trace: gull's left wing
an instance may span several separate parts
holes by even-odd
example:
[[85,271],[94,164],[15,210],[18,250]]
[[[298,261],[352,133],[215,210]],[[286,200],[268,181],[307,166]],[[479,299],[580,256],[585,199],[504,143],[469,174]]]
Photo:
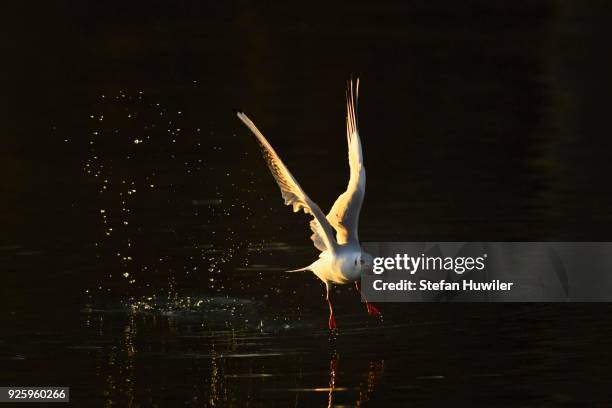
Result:
[[366,178],[365,169],[363,163],[363,156],[361,143],[358,131],[356,110],[358,96],[359,80],[357,79],[356,83],[349,81],[347,93],[347,131],[348,155],[350,170],[350,177],[346,191],[338,197],[326,218],[327,218],[336,231],[336,239],[338,244],[355,243],[359,244],[358,231],[359,216],[365,194]]
[[301,209],[306,213],[312,215],[314,219],[310,223],[311,230],[314,232],[311,238],[316,248],[322,251],[328,251],[335,254],[337,245],[333,237],[333,231],[331,226],[319,206],[307,196],[293,176],[272,147],[263,135],[249,118],[244,113],[236,111],[238,117],[252,132],[256,138],[261,148],[265,160],[272,174],[281,190],[282,196],[286,205],[291,205],[295,213]]

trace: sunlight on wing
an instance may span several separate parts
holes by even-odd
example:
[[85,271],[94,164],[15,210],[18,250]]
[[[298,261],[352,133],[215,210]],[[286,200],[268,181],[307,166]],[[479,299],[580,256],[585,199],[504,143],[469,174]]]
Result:
[[304,192],[270,144],[249,118],[243,112],[236,112],[239,119],[250,129],[257,139],[262,151],[265,160],[271,172],[280,188],[285,204],[293,207],[294,212],[301,210],[315,218],[309,223],[313,233],[311,237],[316,248],[322,251],[326,251],[335,252],[336,244],[333,237],[333,231],[328,221],[317,204],[312,201]]
[[350,176],[347,190],[342,194],[338,198],[327,216],[327,218],[336,231],[336,239],[339,244],[354,243],[358,243],[358,227],[359,217],[365,193],[366,178],[361,143],[358,131],[356,110],[358,96],[359,80],[357,79],[356,83],[349,81],[347,92],[347,121],[346,125],[347,131],[348,155],[350,170]]

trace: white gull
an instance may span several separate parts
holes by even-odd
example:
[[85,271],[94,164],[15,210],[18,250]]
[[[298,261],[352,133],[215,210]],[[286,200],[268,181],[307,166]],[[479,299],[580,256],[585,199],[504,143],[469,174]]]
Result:
[[[326,289],[326,298],[329,308],[329,329],[336,330],[336,323],[331,302],[331,284],[341,285],[353,282],[360,293],[360,278],[362,273],[372,268],[372,256],[362,250],[358,236],[359,216],[365,194],[366,177],[361,143],[358,131],[356,111],[359,85],[359,79],[354,83],[349,80],[347,94],[347,113],[346,124],[350,173],[347,190],[338,197],[329,213],[325,216],[318,205],[308,197],[268,141],[249,118],[242,112],[236,111],[237,116],[254,134],[261,148],[264,157],[271,172],[280,188],[285,204],[293,207],[294,212],[301,210],[313,217],[310,224],[313,233],[311,237],[315,247],[321,252],[318,259],[309,266],[292,271],[311,271],[324,282]],[[379,310],[364,299],[369,313],[374,316],[380,316]]]

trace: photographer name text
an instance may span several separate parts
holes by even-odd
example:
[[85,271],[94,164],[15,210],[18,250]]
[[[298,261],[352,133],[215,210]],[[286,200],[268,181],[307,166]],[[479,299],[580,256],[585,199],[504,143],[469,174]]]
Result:
[[372,286],[375,291],[510,291],[515,283],[497,280],[493,280],[488,282],[482,282],[471,280],[466,280],[458,282],[451,282],[443,280],[437,281],[431,281],[423,279],[418,281],[402,280],[395,282],[386,282],[381,279],[377,279],[372,282]]

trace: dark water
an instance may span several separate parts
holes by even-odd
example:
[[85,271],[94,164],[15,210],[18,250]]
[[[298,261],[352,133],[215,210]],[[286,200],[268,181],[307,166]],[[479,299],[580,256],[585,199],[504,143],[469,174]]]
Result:
[[322,284],[309,274],[285,274],[281,271],[310,264],[317,254],[308,239],[306,216],[293,214],[283,203],[251,137],[230,111],[242,107],[264,131],[308,194],[326,210],[345,187],[347,176],[344,129],[344,82],[354,73],[361,75],[360,123],[369,180],[359,236],[365,241],[611,240],[609,96],[612,90],[609,15],[607,2],[438,2],[265,4],[243,1],[218,3],[74,4],[59,2],[42,6],[15,6],[5,14],[2,141],[0,197],[0,266],[2,271],[0,327],[0,385],[70,385],[73,406],[433,406],[468,403],[475,406],[609,406],[610,308],[607,304],[384,304],[384,322],[369,318],[351,288],[339,288],[335,296],[340,335],[329,337]]

